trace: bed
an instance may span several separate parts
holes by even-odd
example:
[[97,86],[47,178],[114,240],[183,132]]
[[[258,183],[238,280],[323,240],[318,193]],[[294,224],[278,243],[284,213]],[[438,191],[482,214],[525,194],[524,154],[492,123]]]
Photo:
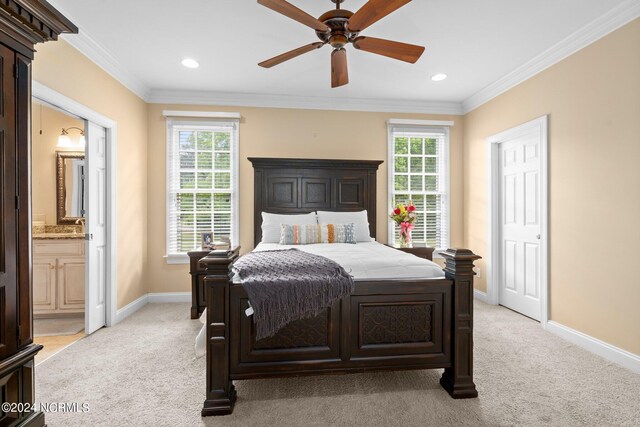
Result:
[[[473,263],[480,257],[465,249],[450,249],[443,252],[446,267],[442,270],[433,264],[376,242],[354,245],[308,245],[304,249],[334,259],[351,272],[355,279],[355,292],[333,304],[316,317],[294,321],[269,338],[256,341],[252,318],[244,313],[249,307],[247,295],[241,284],[233,281],[233,264],[240,256],[240,247],[225,251],[213,251],[199,262],[206,270],[206,398],[202,411],[203,416],[231,414],[237,397],[233,380],[290,376],[336,374],[383,370],[428,369],[445,368],[439,383],[454,398],[477,398],[473,375]],[[376,237],[376,173],[381,161],[360,161],[260,158],[250,158],[254,168],[254,238],[256,250],[272,250],[280,247],[262,243],[261,213],[300,214],[323,210],[341,212],[367,211],[371,237]],[[393,259],[393,264],[402,263],[400,268],[377,268],[374,256]],[[367,265],[362,264],[367,258],[373,261]]]

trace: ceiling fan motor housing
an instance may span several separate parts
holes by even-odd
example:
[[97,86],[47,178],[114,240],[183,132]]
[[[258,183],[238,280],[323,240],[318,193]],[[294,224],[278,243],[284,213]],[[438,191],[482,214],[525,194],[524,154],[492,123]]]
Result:
[[353,12],[347,10],[337,9],[326,12],[317,19],[329,27],[330,31],[326,32],[316,31],[317,36],[322,42],[330,44],[335,49],[343,48],[348,43],[352,41],[358,34],[357,32],[351,32],[348,28],[348,22],[350,17],[353,16]]

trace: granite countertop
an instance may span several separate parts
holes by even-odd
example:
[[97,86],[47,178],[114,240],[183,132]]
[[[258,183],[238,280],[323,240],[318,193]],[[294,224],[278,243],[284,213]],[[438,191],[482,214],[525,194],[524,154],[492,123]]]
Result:
[[79,233],[34,233],[31,237],[35,240],[84,240],[84,235]]
[[50,225],[34,225],[32,231],[33,232],[32,237],[35,240],[80,240],[84,239],[84,235],[82,232],[82,227],[79,225]]

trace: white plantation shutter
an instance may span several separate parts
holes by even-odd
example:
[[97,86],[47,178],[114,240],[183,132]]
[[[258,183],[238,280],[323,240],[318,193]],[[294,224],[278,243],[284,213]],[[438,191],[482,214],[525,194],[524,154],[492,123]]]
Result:
[[[449,248],[449,130],[447,126],[423,126],[389,123],[389,191],[391,204],[389,210],[397,203],[408,203],[411,199],[416,207],[417,218],[412,235],[413,243],[423,243],[440,251]],[[394,223],[389,229],[389,242],[399,243],[397,228]]]
[[239,119],[217,119],[193,121],[169,119],[167,121],[167,258],[184,261],[186,252],[201,248],[201,232],[213,232],[214,240],[229,238],[233,244],[238,244],[238,147]]

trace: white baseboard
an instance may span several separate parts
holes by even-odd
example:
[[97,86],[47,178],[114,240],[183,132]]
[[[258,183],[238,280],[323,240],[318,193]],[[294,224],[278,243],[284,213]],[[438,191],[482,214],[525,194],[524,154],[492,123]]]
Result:
[[[554,321],[549,321],[546,325],[546,330],[555,334],[564,339],[612,362],[638,373],[640,373],[640,356],[619,348],[583,333],[570,328]],[[142,296],[121,309],[117,310],[116,323],[118,323],[146,305],[148,303],[183,303],[191,301],[191,292],[175,292],[173,293],[150,293]],[[474,297],[483,302],[487,303],[487,294],[474,288]]]
[[489,303],[488,302],[487,294],[486,293],[476,289],[474,289],[474,297],[479,300],[485,303]]
[[175,292],[171,293],[148,293],[149,303],[183,303],[192,301],[192,296],[191,292]]
[[115,324],[120,322],[143,307],[149,302],[148,298],[148,294],[145,294],[140,297],[122,308],[116,311],[116,319]]
[[180,303],[191,302],[192,296],[190,292],[176,292],[172,293],[151,293],[145,294],[122,308],[117,310],[116,315],[116,320],[115,324],[117,324],[149,303]]
[[570,342],[604,358],[612,362],[638,373],[640,373],[640,356],[619,348],[590,336],[553,321],[549,321],[546,326],[546,330],[551,332]]

